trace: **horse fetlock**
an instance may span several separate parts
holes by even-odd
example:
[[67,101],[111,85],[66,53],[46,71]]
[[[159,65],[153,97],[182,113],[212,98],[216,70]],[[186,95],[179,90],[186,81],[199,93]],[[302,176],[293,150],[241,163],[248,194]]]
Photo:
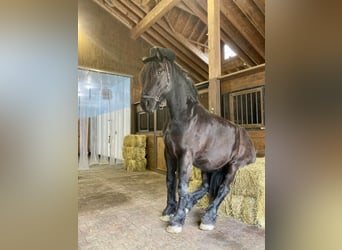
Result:
[[201,219],[201,224],[208,225],[213,225],[215,224],[217,215],[215,214],[209,213],[207,212]]
[[167,205],[165,209],[163,211],[162,215],[168,215],[175,214],[177,209],[177,205],[176,204],[174,205]]
[[176,214],[175,216],[174,216],[170,218],[170,222],[169,225],[180,225],[180,226],[184,225],[185,221],[185,211],[183,215]]

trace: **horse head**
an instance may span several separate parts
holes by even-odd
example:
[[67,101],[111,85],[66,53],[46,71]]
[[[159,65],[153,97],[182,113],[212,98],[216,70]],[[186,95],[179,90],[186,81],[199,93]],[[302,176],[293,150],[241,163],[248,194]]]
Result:
[[171,69],[171,65],[175,58],[175,54],[172,50],[165,48],[161,48],[155,47],[150,50],[150,56],[143,58],[144,66],[140,74],[140,81],[142,84],[142,93],[141,97],[140,104],[143,110],[149,112],[153,111],[157,109],[159,103],[165,100],[167,94],[171,89],[171,77],[170,73]]

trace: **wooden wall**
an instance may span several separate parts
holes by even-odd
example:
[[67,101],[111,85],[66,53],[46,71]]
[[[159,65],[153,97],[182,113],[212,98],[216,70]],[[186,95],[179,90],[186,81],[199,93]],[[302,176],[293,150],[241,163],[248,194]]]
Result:
[[[221,95],[230,92],[238,90],[243,89],[261,86],[265,85],[265,65],[260,66],[247,70],[243,70],[226,76],[221,79]],[[253,141],[255,147],[257,151],[257,157],[261,157],[265,155],[265,129],[259,130],[248,130],[248,132]]]
[[222,77],[221,80],[221,95],[230,92],[243,89],[266,85],[265,84],[265,66],[263,65],[259,66],[246,70],[239,71]]
[[[130,30],[114,18],[97,4],[90,0],[78,0],[78,8],[78,66],[93,69],[132,76],[131,87],[131,103],[139,102],[141,91],[141,87],[138,79],[138,75],[143,65],[141,58],[149,54],[149,50],[152,46],[140,38],[136,40],[130,38]],[[134,127],[135,117],[132,111],[131,124],[132,131],[134,134]]]

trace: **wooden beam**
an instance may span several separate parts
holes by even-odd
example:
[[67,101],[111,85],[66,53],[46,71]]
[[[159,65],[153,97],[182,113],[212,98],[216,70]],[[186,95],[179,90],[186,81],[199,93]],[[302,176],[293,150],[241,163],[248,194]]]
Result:
[[265,0],[253,0],[254,2],[258,7],[261,12],[265,15]]
[[135,27],[131,30],[131,38],[136,39],[149,28],[163,16],[177,4],[181,1],[179,0],[163,0],[157,4]]
[[[242,60],[243,60],[249,65],[256,65],[256,64],[245,51],[240,48],[235,41],[234,41],[227,35],[221,32],[221,39],[224,43],[229,45],[239,56]],[[184,0],[184,4],[188,6],[201,21],[206,25],[208,24],[207,19],[206,6],[202,7],[204,6],[199,5],[199,1],[197,0]],[[221,31],[223,31],[222,28],[221,26]]]
[[[234,0],[227,0],[222,2],[221,7],[221,11],[224,16],[232,23],[241,34],[252,46],[264,59],[265,57],[265,43],[264,32],[260,31],[256,28],[256,24],[252,23],[240,9],[235,3],[238,1]],[[255,11],[261,14],[255,5]],[[264,22],[264,20],[259,20],[260,22]]]
[[203,23],[207,24],[207,13],[197,5],[197,1],[193,0],[183,0],[183,3],[190,9]]
[[259,33],[265,38],[265,17],[253,0],[234,0],[234,2],[241,11],[254,26]]
[[[189,49],[180,41],[175,37],[168,24],[164,21],[159,22],[150,29],[149,29],[144,33],[149,32],[151,36],[155,36],[157,41],[164,41],[159,45],[173,49],[177,52],[177,57],[185,56],[184,61],[187,61],[189,65],[191,65],[193,71],[199,74],[204,78],[206,78],[208,73],[207,63],[200,60],[199,56],[190,50],[190,54],[188,51]],[[143,18],[145,15],[144,11],[138,8],[135,4],[130,1],[121,1],[121,4],[125,6],[128,9],[126,10],[131,12],[140,18]],[[165,45],[165,41],[167,41],[167,45]]]
[[[236,46],[240,48],[240,51],[243,51],[245,55],[246,55],[255,63],[251,65],[253,65],[263,63],[265,60],[259,54],[242,35],[241,33],[222,12],[220,13],[221,19],[221,32],[223,32],[227,34],[236,45]],[[208,4],[205,0],[198,0],[198,4],[204,9],[209,9],[207,8]],[[234,51],[238,54],[241,54],[237,51]],[[242,56],[240,57],[244,59]]]
[[[176,52],[177,56],[177,62],[185,68],[189,73],[192,78],[196,81],[202,81],[208,78],[208,69],[207,65],[203,62],[194,54],[187,51],[177,39],[173,37],[165,31],[165,27],[163,28],[158,24],[145,32],[141,37],[143,39],[153,46],[157,46],[168,47],[172,49]],[[133,20],[141,20],[141,17],[145,16],[144,10],[136,6],[133,2],[129,1],[114,1],[115,7],[116,8],[112,8],[107,5],[103,4],[103,1],[99,0],[92,0],[95,2],[109,13],[114,17],[131,29],[135,25]],[[202,65],[199,68],[198,64]],[[139,21],[135,21],[136,23]]]
[[239,70],[240,67],[246,68],[248,67],[247,64],[242,61],[241,58],[237,57],[235,57],[223,62],[221,67],[222,73],[223,74],[231,73]]
[[209,65],[209,86],[208,90],[209,98],[209,111],[216,114],[220,116],[221,115],[220,104],[220,82],[218,78],[221,74],[221,54],[220,31],[220,0],[207,0],[208,2],[208,43]]
[[177,32],[172,26],[167,17],[163,18],[166,19],[161,22],[161,25],[163,21],[164,22],[165,22],[172,32],[176,39],[182,43],[182,44],[196,55],[204,62],[207,64],[208,64],[208,56],[199,49],[194,45],[185,37],[180,33]]
[[181,42],[185,47],[191,51],[200,58],[203,62],[207,64],[209,63],[208,58],[208,56],[199,49],[185,38],[183,35],[177,32],[172,33],[174,34],[175,38]]

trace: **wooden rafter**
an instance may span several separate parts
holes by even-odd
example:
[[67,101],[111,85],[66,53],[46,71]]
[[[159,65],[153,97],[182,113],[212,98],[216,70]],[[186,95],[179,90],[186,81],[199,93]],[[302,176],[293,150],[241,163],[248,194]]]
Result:
[[[200,51],[191,48],[196,47],[189,43],[188,41],[184,42],[184,41],[181,37],[175,36],[171,30],[166,22],[161,21],[146,31],[147,32],[151,32],[151,36],[156,36],[159,38],[156,40],[165,40],[169,41],[168,46],[163,46],[172,48],[190,59],[189,62],[192,66],[203,78],[207,77],[207,63],[202,59],[204,58],[203,53],[195,54]],[[122,4],[126,6],[126,8],[134,12],[134,14],[141,18],[142,18],[146,15],[143,10],[137,8],[137,6],[129,1],[123,1]],[[193,53],[189,54],[188,50],[189,50]],[[184,60],[187,61],[187,59]]]
[[234,2],[251,23],[252,24],[253,24],[257,31],[261,34],[264,39],[265,37],[265,21],[263,13],[260,10],[253,0],[234,0]]
[[177,4],[181,1],[179,0],[163,0],[160,2],[149,12],[147,14],[131,31],[131,37],[134,39],[138,38],[142,33],[143,33],[155,23],[170,10]]
[[170,29],[173,33],[173,36],[187,48],[200,58],[201,60],[207,64],[208,64],[208,56],[199,49],[185,37],[180,33],[176,31],[175,30],[169,21],[167,17],[166,16],[162,22],[160,23],[165,22]]
[[[263,63],[264,59],[259,54],[243,36],[241,33],[222,12],[220,13],[221,21],[221,32],[224,31],[243,52],[256,64]],[[205,10],[207,10],[207,2],[204,0],[198,0],[198,4]]]
[[[225,43],[229,45],[248,65],[254,65],[256,64],[230,37],[226,34],[222,33],[221,36],[221,40]],[[202,22],[206,25],[207,25],[207,20],[206,5],[204,9],[200,4],[199,6],[199,1],[195,0],[186,0],[188,1],[184,1],[184,4],[188,6]],[[222,26],[222,21],[221,24]]]
[[[264,34],[260,33],[255,29],[255,25],[248,20],[245,13],[241,12],[240,8],[234,4],[240,1],[238,0],[226,0],[221,2],[221,11],[223,15],[229,20],[240,33],[251,45],[258,53],[264,60],[265,57],[264,40]],[[260,12],[255,5],[255,9],[251,12]],[[247,9],[251,11],[251,8]]]
[[[168,47],[174,50],[177,55],[177,62],[190,72],[193,79],[198,82],[208,79],[208,35],[207,6],[213,4],[213,0],[159,0],[147,1],[148,5],[142,6],[142,0],[92,0],[99,5],[131,30],[131,36],[135,39],[139,36],[153,46],[159,46]],[[265,0],[221,0],[220,9],[220,37],[222,44],[227,44],[238,54],[238,58],[233,59],[226,63],[222,60],[222,74],[257,65],[265,62]]]
[[253,0],[254,2],[258,7],[261,12],[265,15],[265,0]]

